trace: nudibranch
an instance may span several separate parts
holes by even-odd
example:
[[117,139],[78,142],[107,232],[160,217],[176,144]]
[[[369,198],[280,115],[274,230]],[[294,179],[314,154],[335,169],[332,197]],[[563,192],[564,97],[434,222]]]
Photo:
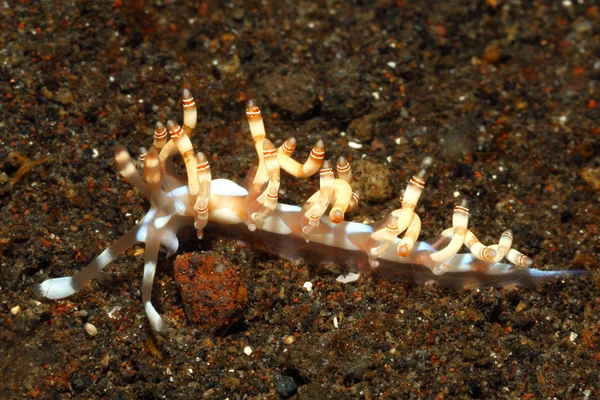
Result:
[[[320,140],[313,147],[307,160],[302,164],[291,157],[297,144],[294,138],[287,139],[278,149],[267,139],[260,108],[252,101],[247,102],[246,115],[258,158],[258,165],[247,189],[227,179],[212,179],[207,157],[201,152],[195,153],[191,140],[197,121],[196,105],[189,90],[183,89],[183,126],[171,120],[165,124],[156,122],[153,145],[143,156],[143,176],[139,173],[126,149],[117,144],[115,157],[118,170],[125,180],[137,188],[150,202],[150,209],[140,222],[105,250],[85,268],[72,276],[48,279],[36,287],[36,292],[49,299],[61,299],[73,294],[79,290],[120,254],[137,243],[145,243],[142,298],[147,316],[153,329],[162,332],[168,327],[151,303],[151,292],[159,251],[164,250],[169,257],[179,249],[177,233],[184,228],[193,228],[201,240],[206,229],[216,226],[223,231],[249,235],[264,244],[268,249],[321,262],[335,263],[357,271],[373,271],[386,277],[412,280],[418,282],[434,282],[442,286],[475,288],[513,284],[528,286],[555,278],[576,275],[579,271],[543,271],[531,268],[532,260],[512,247],[513,237],[510,231],[503,232],[497,244],[483,245],[468,226],[469,212],[465,200],[454,208],[451,227],[432,240],[418,241],[422,221],[415,210],[425,185],[426,173],[432,158],[424,158],[421,171],[411,178],[402,198],[401,208],[393,211],[375,226],[344,220],[346,214],[358,206],[359,196],[351,189],[352,174],[349,162],[343,157],[338,159],[335,171],[325,157],[324,143]],[[294,177],[303,178],[319,173],[319,190],[310,197],[302,207],[278,203],[281,169]],[[185,163],[186,177],[175,174],[174,157],[179,154]],[[459,253],[464,246],[469,252]]]

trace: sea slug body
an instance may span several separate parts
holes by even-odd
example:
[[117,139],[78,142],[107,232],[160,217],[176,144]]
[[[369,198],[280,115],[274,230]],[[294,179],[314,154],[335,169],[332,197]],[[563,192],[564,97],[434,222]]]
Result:
[[[141,221],[105,250],[85,268],[72,276],[48,279],[35,288],[39,295],[51,299],[60,299],[71,295],[81,289],[107,265],[128,248],[138,243],[145,243],[142,300],[152,329],[162,332],[167,331],[167,325],[151,303],[151,291],[160,249],[171,255],[178,251],[179,243],[177,234],[182,228],[193,227],[201,240],[205,230],[217,226],[223,231],[238,234],[251,234],[270,250],[303,257],[318,262],[332,262],[360,271],[373,271],[391,279],[406,279],[418,282],[434,282],[442,286],[474,288],[515,284],[526,286],[561,277],[577,275],[581,271],[542,271],[531,268],[532,260],[512,247],[513,235],[509,230],[502,234],[497,244],[483,245],[468,227],[469,211],[465,200],[454,207],[452,227],[445,230],[437,237],[427,241],[418,241],[422,221],[415,210],[425,186],[427,170],[432,164],[431,158],[426,157],[418,174],[411,178],[402,199],[402,206],[374,226],[344,220],[346,214],[358,206],[360,196],[351,189],[352,174],[349,162],[341,156],[334,170],[325,157],[325,145],[320,139],[314,146],[307,160],[303,164],[291,158],[297,143],[292,137],[277,148],[267,139],[260,109],[251,101],[247,104],[246,115],[258,158],[256,172],[246,189],[227,179],[213,179],[207,157],[202,153],[195,153],[190,139],[196,127],[197,113],[194,100],[188,89],[183,90],[183,127],[172,121],[156,124],[153,145],[143,157],[143,176],[138,172],[125,148],[117,144],[115,157],[119,173],[150,201],[150,209]],[[294,177],[303,178],[319,173],[319,189],[301,206],[278,203],[281,169]],[[180,154],[185,164],[186,176],[179,176],[174,172],[173,157]],[[468,253],[458,253],[464,246]]]

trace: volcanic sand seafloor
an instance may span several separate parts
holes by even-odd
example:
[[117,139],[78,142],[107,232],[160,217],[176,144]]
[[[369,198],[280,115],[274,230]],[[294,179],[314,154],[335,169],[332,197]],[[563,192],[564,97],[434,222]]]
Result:
[[[0,393],[7,398],[274,398],[295,396],[299,398],[591,398],[598,397],[600,311],[598,282],[600,141],[598,8],[586,4],[526,5],[490,1],[444,5],[385,3],[364,6],[333,3],[291,5],[255,4],[224,6],[205,1],[193,5],[21,3],[0,8],[0,128],[2,144],[0,151],[0,304]],[[127,250],[82,292],[58,302],[34,298],[32,287],[47,278],[74,274],[142,218],[149,204],[116,174],[113,156],[116,141],[126,146],[135,158],[150,144],[153,122],[181,119],[180,95],[184,86],[191,89],[199,108],[198,131],[191,141],[208,156],[213,175],[241,182],[256,157],[244,119],[244,101],[253,97],[262,108],[270,138],[279,141],[293,134],[298,141],[298,159],[304,159],[318,137],[324,140],[330,162],[342,154],[350,160],[364,201],[352,219],[376,221],[400,205],[398,196],[427,154],[436,160],[417,210],[423,222],[421,238],[430,238],[450,225],[456,191],[469,199],[470,226],[482,241],[494,242],[505,228],[515,232],[515,247],[533,258],[538,269],[588,269],[590,276],[543,284],[537,287],[456,291],[389,281],[368,275],[351,284],[338,284],[339,267],[313,265],[264,253],[257,246],[214,235],[184,243],[178,254],[201,250],[235,265],[248,295],[220,329],[200,328],[187,319],[173,260],[160,257],[152,301],[171,328],[166,336],[151,333],[141,302],[143,245]],[[318,187],[317,179],[298,180],[284,176],[279,201],[301,205]],[[87,334],[85,323],[95,325],[97,336]]]

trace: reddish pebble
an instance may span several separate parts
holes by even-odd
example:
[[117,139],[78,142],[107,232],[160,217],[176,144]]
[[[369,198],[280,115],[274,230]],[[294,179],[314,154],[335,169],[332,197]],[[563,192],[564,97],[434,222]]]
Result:
[[187,319],[202,329],[212,330],[225,327],[235,322],[247,301],[248,293],[243,270],[238,265],[233,265],[224,257],[215,252],[195,252],[179,255],[176,259],[174,265],[175,280],[179,283],[183,306]]

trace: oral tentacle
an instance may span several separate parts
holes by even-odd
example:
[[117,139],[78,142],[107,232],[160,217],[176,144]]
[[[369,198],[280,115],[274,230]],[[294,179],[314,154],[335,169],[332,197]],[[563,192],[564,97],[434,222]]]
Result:
[[46,280],[36,287],[36,291],[39,295],[51,299],[59,299],[67,297],[84,288],[84,286],[100,273],[102,269],[112,262],[115,258],[126,250],[139,242],[137,238],[142,223],[139,223],[107,248],[89,264],[85,268],[71,276],[49,279]]

